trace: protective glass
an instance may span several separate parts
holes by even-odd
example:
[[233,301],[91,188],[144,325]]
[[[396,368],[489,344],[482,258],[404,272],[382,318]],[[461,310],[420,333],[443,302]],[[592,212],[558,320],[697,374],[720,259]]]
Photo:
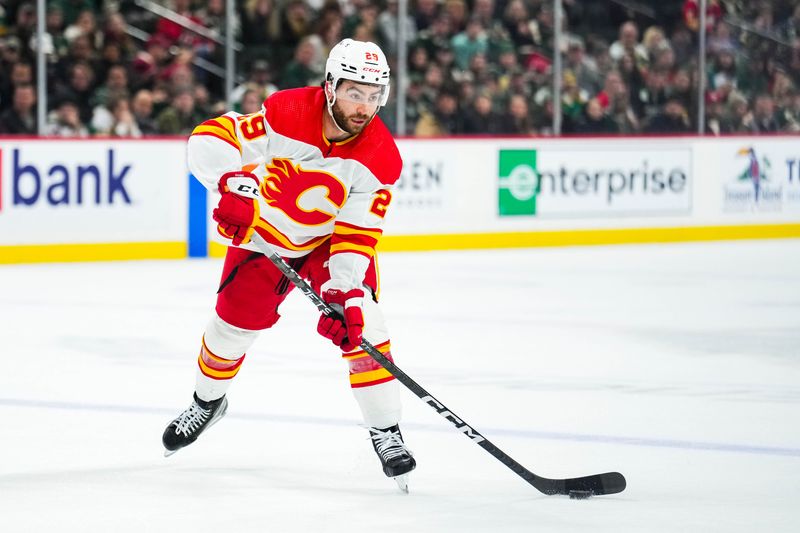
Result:
[[355,104],[363,105],[370,108],[377,108],[383,100],[383,96],[388,87],[384,86],[360,84],[342,84],[336,91],[336,100],[343,101]]

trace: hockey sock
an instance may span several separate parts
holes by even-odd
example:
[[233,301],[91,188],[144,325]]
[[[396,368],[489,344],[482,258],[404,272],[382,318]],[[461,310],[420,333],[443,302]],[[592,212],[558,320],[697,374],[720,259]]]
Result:
[[201,400],[208,401],[216,400],[225,394],[239,370],[244,359],[246,350],[253,344],[259,331],[245,330],[231,326],[215,315],[209,323],[206,328],[198,358],[198,370],[196,376],[196,393]]
[[[362,350],[342,354],[348,362],[350,371],[350,382],[354,396],[361,410],[365,424],[370,427],[384,428],[395,425],[400,421],[401,407],[398,384],[394,377],[378,363]],[[387,341],[375,347],[389,359],[393,360],[390,351],[390,343]]]

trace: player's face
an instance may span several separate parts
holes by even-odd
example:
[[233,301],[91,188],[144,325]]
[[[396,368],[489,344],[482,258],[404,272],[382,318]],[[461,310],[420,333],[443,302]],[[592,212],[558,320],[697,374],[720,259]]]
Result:
[[369,85],[344,80],[336,91],[336,100],[332,108],[333,114],[336,121],[346,132],[352,135],[360,133],[369,123],[375,115],[380,105],[385,87]]

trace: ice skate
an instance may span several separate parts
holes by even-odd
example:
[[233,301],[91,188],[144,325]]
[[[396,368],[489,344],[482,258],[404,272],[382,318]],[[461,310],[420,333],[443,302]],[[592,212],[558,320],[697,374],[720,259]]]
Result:
[[372,444],[381,462],[383,470],[386,476],[394,479],[402,491],[408,493],[408,475],[416,466],[416,462],[413,456],[404,443],[398,424],[385,429],[369,428]]
[[199,399],[195,392],[192,404],[167,426],[162,437],[162,441],[165,448],[165,457],[172,455],[180,449],[194,442],[200,434],[210,427],[225,415],[228,403],[225,396],[209,402]]

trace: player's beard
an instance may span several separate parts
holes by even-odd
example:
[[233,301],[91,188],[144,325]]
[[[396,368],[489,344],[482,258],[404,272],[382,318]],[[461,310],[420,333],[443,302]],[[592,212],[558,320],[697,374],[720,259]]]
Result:
[[[347,116],[336,101],[332,107],[333,118],[338,126],[350,135],[356,135],[362,132],[371,121],[375,114],[369,115],[355,113]],[[359,125],[350,122],[354,119],[359,120],[364,120],[363,124]]]

